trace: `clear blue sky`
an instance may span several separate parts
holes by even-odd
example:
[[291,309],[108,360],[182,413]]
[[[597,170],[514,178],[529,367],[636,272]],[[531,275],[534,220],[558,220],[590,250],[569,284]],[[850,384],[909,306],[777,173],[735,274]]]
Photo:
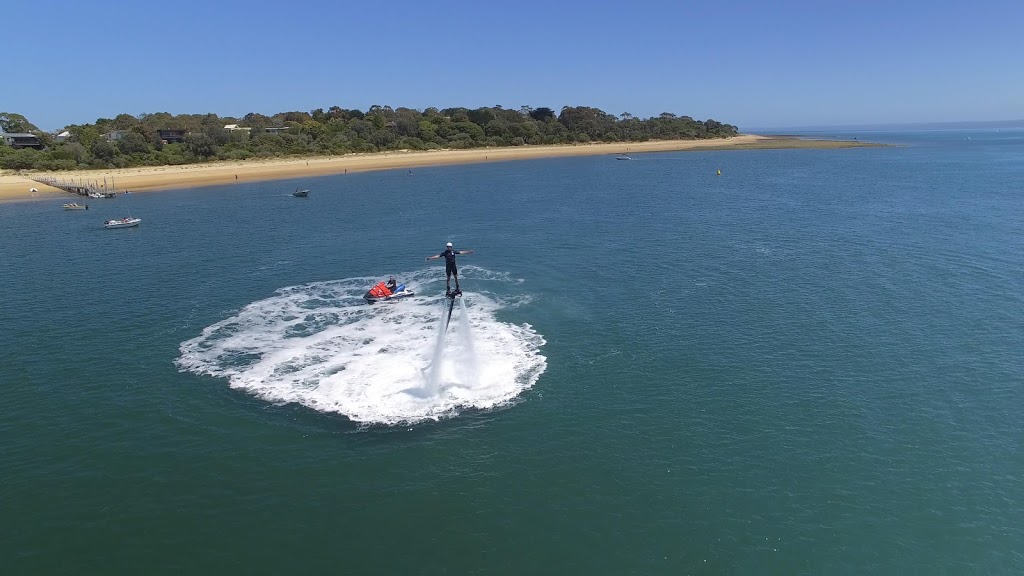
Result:
[[654,115],[666,111],[738,124],[742,129],[839,124],[1024,119],[1024,1],[741,1],[549,1],[481,2],[438,0],[345,3],[326,0],[254,1],[12,0],[5,8],[5,61],[0,90],[0,111],[21,113],[45,130],[128,112],[214,113],[227,116],[338,106],[365,109],[374,104],[413,107],[543,106],[590,105],[615,114]]

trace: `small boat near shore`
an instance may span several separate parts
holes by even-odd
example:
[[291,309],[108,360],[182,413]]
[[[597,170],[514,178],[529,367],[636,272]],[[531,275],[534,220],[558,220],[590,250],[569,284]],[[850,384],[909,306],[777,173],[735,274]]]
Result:
[[88,205],[80,205],[76,203],[68,203],[63,205],[63,210],[88,210]]
[[141,222],[140,218],[129,217],[120,219],[104,221],[104,228],[108,229],[136,227]]
[[297,197],[301,197],[303,198],[308,197],[309,190],[307,189],[303,189],[301,190],[297,188],[292,194],[292,196]]
[[633,160],[631,157],[625,154],[621,154],[615,158],[618,160]]

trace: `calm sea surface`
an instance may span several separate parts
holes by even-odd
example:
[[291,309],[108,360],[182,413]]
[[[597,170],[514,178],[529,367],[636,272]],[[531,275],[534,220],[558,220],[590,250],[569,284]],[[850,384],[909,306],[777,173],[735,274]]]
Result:
[[[60,200],[0,204],[0,572],[7,574],[1023,574],[1024,565],[1024,131],[859,133],[857,138],[900,145],[868,149],[651,153],[624,162],[605,156],[415,169],[135,195],[91,202],[88,212],[63,212]],[[465,296],[439,340],[443,265],[423,261],[449,241],[477,253],[459,259]],[[396,304],[366,306],[358,296],[392,273],[418,293]],[[129,212],[144,219],[138,229],[103,230],[102,221]],[[307,200],[288,195],[298,185],[312,190]]]

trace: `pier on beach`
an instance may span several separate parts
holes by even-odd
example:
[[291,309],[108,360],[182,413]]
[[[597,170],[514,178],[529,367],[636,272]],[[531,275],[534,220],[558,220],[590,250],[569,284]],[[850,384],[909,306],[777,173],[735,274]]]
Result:
[[106,189],[106,182],[101,186],[98,181],[74,180],[68,180],[49,177],[32,178],[36,182],[74,194],[82,196],[88,196],[91,194],[99,194],[111,198],[115,196],[115,191]]

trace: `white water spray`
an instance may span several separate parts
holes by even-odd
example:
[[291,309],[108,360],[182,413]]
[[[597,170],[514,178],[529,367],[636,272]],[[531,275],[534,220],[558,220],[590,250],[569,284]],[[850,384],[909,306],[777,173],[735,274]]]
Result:
[[464,334],[463,338],[465,343],[466,360],[469,370],[469,379],[471,383],[479,382],[480,373],[479,366],[479,360],[476,353],[473,332],[468,312],[464,300],[459,298],[460,314],[460,329]]
[[426,393],[431,396],[436,395],[440,387],[441,369],[445,344],[447,323],[446,318],[448,313],[447,306],[442,306],[440,315],[436,324],[436,337],[432,356],[427,370]]
[[[536,382],[547,366],[539,350],[545,341],[528,325],[515,325],[496,320],[496,311],[523,301],[524,295],[496,297],[491,294],[515,291],[519,281],[474,267],[474,278],[487,292],[474,292],[468,307],[461,300],[446,334],[447,305],[439,318],[436,296],[417,296],[394,303],[366,305],[360,297],[376,278],[357,278],[282,288],[271,297],[248,304],[229,317],[206,328],[196,337],[181,343],[177,366],[183,371],[223,378],[232,386],[274,403],[298,403],[317,411],[340,413],[357,422],[395,424],[454,416],[465,408],[486,409],[507,404]],[[402,275],[407,285],[420,293],[436,293],[436,275],[432,270]]]

